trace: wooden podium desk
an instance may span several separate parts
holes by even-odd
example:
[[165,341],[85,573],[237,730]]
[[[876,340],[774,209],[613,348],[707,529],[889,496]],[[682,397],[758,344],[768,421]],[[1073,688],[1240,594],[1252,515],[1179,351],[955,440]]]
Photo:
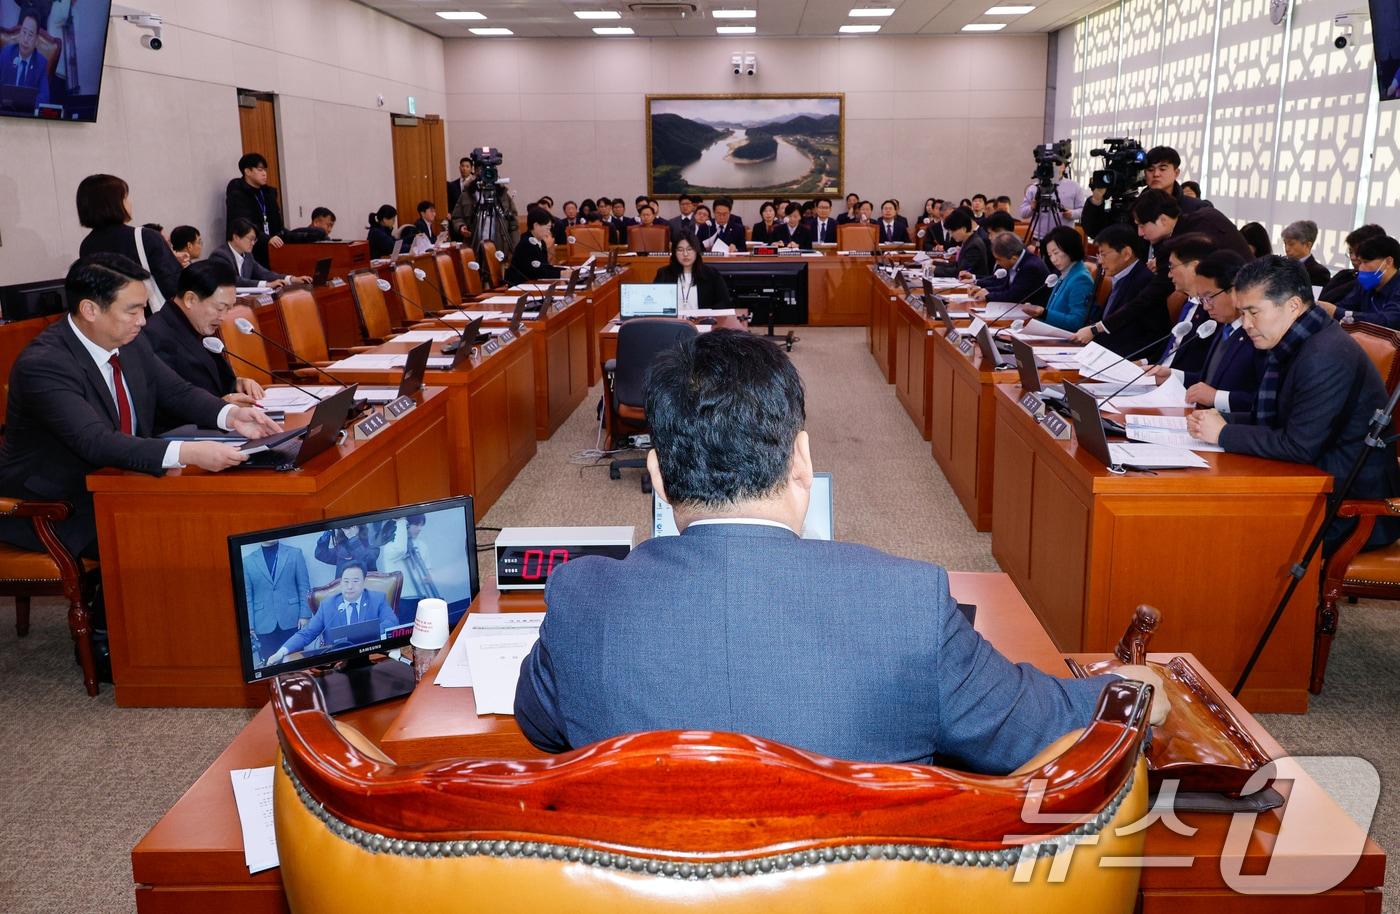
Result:
[[193,707],[255,707],[266,700],[265,686],[243,684],[227,544],[230,535],[450,496],[447,454],[447,391],[426,389],[419,407],[368,441],[351,440],[320,455],[298,471],[230,470],[215,474],[192,468],[171,471],[163,477],[106,469],[87,477],[94,497],[116,699],[118,706]]
[[368,241],[363,240],[351,241],[326,241],[310,243],[288,243],[279,248],[268,247],[270,270],[286,275],[307,276],[313,275],[318,261],[329,257],[332,262],[329,276],[342,277],[355,270],[370,267],[370,261]]
[[[230,769],[273,765],[278,747],[271,711],[265,707],[185,794],[138,843],[131,853],[137,910],[143,914],[172,914],[197,909],[206,914],[259,914],[288,911],[277,868],[249,877],[229,775]],[[1147,856],[1193,856],[1191,867],[1152,868],[1142,873],[1142,914],[1217,914],[1226,910],[1247,914],[1379,914],[1385,852],[1369,841],[1362,859],[1341,886],[1325,895],[1288,897],[1232,895],[1219,876],[1229,818],[1185,813],[1181,819],[1200,830],[1191,838],[1175,834],[1159,821],[1147,830]],[[446,689],[432,685],[433,671],[408,699],[351,712],[338,718],[354,725],[401,763],[454,757],[538,757],[509,715],[476,716],[470,689]],[[1273,866],[1303,867],[1336,854],[1337,836],[1353,837],[1357,828],[1319,785],[1303,772],[1285,792],[1287,806],[1259,816],[1247,838],[1243,873],[1259,873],[1269,866],[1283,821],[1292,829],[1302,824],[1303,840]],[[1066,676],[1066,663],[1006,575],[951,573],[951,590],[960,600],[978,604],[976,627],[1008,657]],[[534,611],[543,608],[541,595],[501,594],[484,589],[472,611]],[[1227,699],[1227,703],[1258,741],[1270,752],[1281,756],[1283,750],[1246,711]]]
[[[490,356],[476,357],[457,370],[428,370],[424,384],[446,388],[447,436],[443,444],[449,457],[452,494],[473,496],[476,519],[480,520],[535,454],[536,407],[534,351],[529,339],[534,333],[527,327],[520,336]],[[332,369],[336,376],[346,381],[379,386],[398,385],[403,370]],[[419,344],[392,340],[371,348],[371,353],[403,355]],[[435,343],[432,351],[439,356],[441,343]],[[445,330],[439,323],[431,329]]]
[[[1223,453],[1203,453],[1211,468],[1113,474],[1072,440],[1056,441],[1019,406],[1020,387],[1001,384],[995,388],[995,435],[992,546],[996,562],[1012,577],[1060,648],[1068,652],[1111,651],[1139,603],[1150,602],[1165,616],[1155,642],[1194,653],[1211,673],[1233,686],[1286,585],[1289,572],[1321,522],[1333,478],[1315,467]],[[1243,695],[1244,706],[1259,712],[1304,712],[1307,706],[1319,564],[1314,562],[1281,620]]]

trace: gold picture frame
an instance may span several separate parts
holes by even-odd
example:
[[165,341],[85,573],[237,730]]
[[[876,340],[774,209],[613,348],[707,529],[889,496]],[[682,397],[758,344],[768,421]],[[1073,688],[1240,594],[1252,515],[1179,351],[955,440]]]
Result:
[[[705,197],[726,196],[738,199],[766,199],[780,193],[803,197],[840,196],[844,189],[844,93],[648,94],[646,100],[647,189],[650,196],[669,200],[686,193]],[[784,178],[806,158],[809,170]],[[792,130],[768,131],[773,125],[792,126]]]

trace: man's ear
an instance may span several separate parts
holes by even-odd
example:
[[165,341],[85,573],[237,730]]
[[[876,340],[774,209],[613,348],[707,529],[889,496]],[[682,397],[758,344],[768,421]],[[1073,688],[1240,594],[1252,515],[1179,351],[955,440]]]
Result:
[[797,433],[793,446],[790,463],[789,484],[796,484],[809,491],[813,484],[813,466],[810,451],[810,440],[807,432],[803,430]]
[[647,470],[649,474],[654,492],[663,502],[670,503],[666,493],[655,448],[647,451]]

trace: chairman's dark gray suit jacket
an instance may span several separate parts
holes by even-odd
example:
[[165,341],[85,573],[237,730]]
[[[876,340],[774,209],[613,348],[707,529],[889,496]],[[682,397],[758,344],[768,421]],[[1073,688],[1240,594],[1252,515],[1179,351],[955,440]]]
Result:
[[971,628],[949,594],[947,573],[938,566],[902,559],[860,545],[806,540],[776,527],[725,524],[689,527],[680,537],[658,537],[642,543],[624,560],[584,556],[553,572],[546,591],[548,609],[537,644],[523,663],[515,701],[517,722],[535,745],[556,753],[629,732],[665,729],[704,729],[751,734],[837,758],[889,762],[940,762],[987,773],[1010,772],[1064,732],[1087,724],[1106,680],[1066,681],[1005,659]]

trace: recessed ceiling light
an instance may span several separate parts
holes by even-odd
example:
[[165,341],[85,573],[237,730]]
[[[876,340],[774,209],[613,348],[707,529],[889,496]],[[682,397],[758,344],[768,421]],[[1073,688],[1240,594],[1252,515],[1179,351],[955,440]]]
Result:
[[591,30],[596,34],[601,35],[631,35],[635,34],[633,29],[629,27],[595,27]]
[[487,18],[483,13],[471,11],[440,11],[435,14],[441,18],[452,21],[471,20],[483,20]]
[[480,28],[470,28],[469,31],[473,34],[480,36],[506,36],[513,35],[512,29],[501,27],[482,27]]
[[856,25],[848,24],[840,26],[839,31],[843,33],[871,33],[880,31],[881,26],[873,24],[862,24]]
[[985,13],[991,15],[1023,15],[1031,12],[1037,8],[1032,5],[1003,5],[991,7]]
[[581,20],[616,20],[621,18],[620,12],[607,10],[595,10],[591,11],[574,11],[574,15]]
[[1005,28],[1005,23],[970,23],[962,27],[961,31],[968,32],[989,32],[998,31]]
[[718,26],[715,31],[720,34],[751,34],[756,32],[756,26]]
[[719,19],[751,19],[756,18],[756,10],[748,9],[720,9],[711,11],[711,17]]
[[848,14],[852,17],[870,17],[870,18],[891,16],[895,10],[888,7],[864,7],[864,8],[852,8]]

